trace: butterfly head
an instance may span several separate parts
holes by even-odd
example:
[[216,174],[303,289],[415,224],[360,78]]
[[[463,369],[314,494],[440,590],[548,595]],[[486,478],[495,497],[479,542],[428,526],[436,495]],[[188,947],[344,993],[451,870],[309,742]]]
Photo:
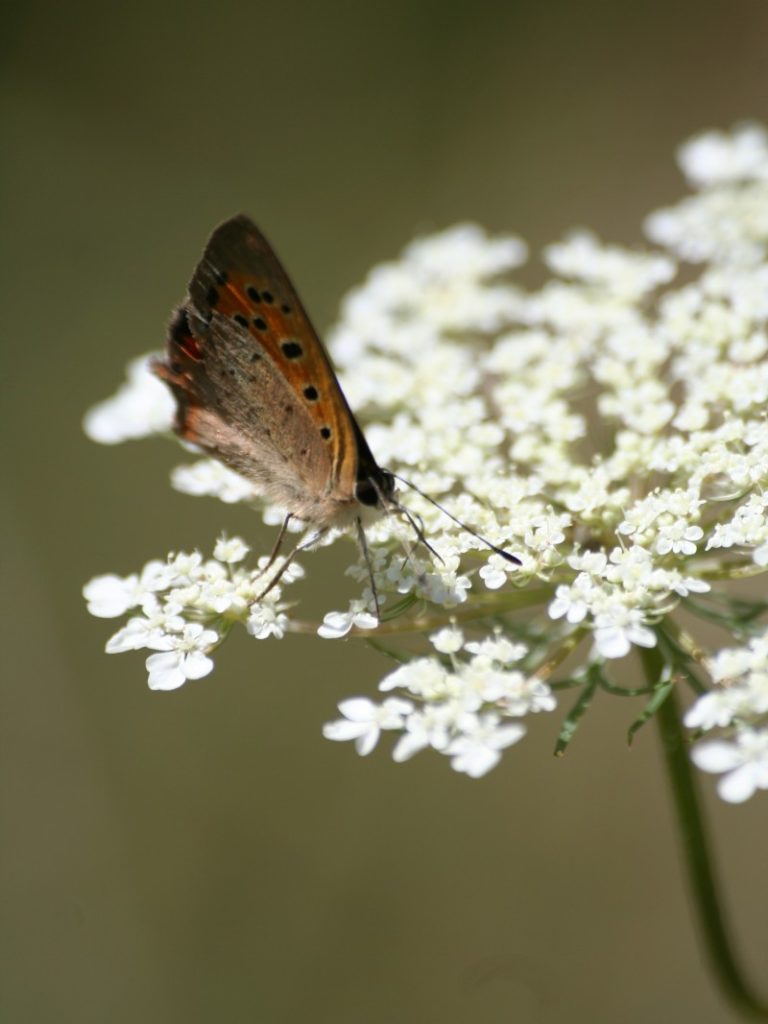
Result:
[[364,475],[359,476],[355,488],[355,498],[362,505],[368,508],[386,510],[392,505],[395,491],[395,479],[392,473],[374,465],[367,468]]

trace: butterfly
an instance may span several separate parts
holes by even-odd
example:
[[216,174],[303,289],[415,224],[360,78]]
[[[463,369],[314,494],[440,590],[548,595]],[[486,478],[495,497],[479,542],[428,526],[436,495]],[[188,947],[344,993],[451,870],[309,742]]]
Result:
[[[249,217],[239,213],[215,229],[193,274],[185,301],[175,310],[169,326],[164,359],[154,362],[153,370],[170,387],[177,405],[174,427],[179,437],[201,448],[252,482],[261,495],[287,512],[270,561],[274,561],[291,517],[302,521],[315,530],[310,546],[331,528],[355,527],[369,570],[377,613],[379,605],[363,528],[363,521],[380,513],[405,513],[419,539],[433,551],[412,515],[396,499],[395,474],[379,467],[345,398],[329,358],[285,270],[261,231]],[[510,561],[520,560],[480,538]],[[299,543],[287,557],[279,574],[301,547]]]

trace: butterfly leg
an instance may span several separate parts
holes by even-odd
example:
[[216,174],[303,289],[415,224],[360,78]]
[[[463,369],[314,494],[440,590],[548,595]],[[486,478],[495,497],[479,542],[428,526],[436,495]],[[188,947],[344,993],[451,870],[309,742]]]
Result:
[[288,525],[292,517],[292,513],[288,513],[285,518],[282,524],[267,562],[259,574],[262,575],[268,571],[274,563],[277,558],[287,531]]
[[361,519],[357,517],[356,524],[358,538],[368,571],[377,619],[381,622],[381,617],[379,599],[367,542]]
[[[283,563],[267,585],[249,604],[249,606],[259,602],[275,587],[297,555],[302,551],[310,548],[320,540],[323,535],[327,532],[327,529],[322,529],[315,532],[306,543],[303,543],[303,538],[288,552]],[[287,523],[287,518],[280,533],[284,533]],[[275,560],[272,557],[271,562]]]

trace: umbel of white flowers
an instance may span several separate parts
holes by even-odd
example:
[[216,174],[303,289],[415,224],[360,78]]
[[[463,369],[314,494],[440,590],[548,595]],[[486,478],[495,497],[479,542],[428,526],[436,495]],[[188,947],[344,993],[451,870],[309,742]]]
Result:
[[[372,526],[368,540],[390,648],[399,628],[419,624],[429,641],[420,657],[400,652],[401,664],[381,681],[382,700],[359,695],[339,702],[341,717],[324,728],[328,739],[354,740],[359,754],[370,753],[383,730],[396,733],[393,757],[400,762],[427,748],[448,756],[455,770],[480,777],[524,734],[528,714],[555,710],[555,692],[567,686],[637,694],[622,685],[631,649],[657,647],[669,669],[663,680],[649,683],[644,722],[665,695],[662,686],[690,684],[696,697],[685,724],[709,736],[692,749],[696,765],[721,775],[719,793],[735,802],[768,785],[768,633],[759,623],[761,603],[729,597],[728,582],[768,568],[768,332],[768,137],[762,127],[748,126],[696,138],[682,147],[678,159],[693,191],[679,203],[649,215],[645,227],[655,252],[608,247],[583,230],[544,250],[553,277],[533,293],[514,285],[511,274],[526,258],[526,245],[515,237],[490,238],[478,226],[462,225],[410,244],[399,259],[376,267],[346,299],[328,341],[343,385],[379,463],[406,475],[464,522],[522,558],[518,567],[493,554],[417,494],[406,495],[442,562],[419,549],[403,562],[404,525],[389,516]],[[260,640],[304,627],[283,595],[304,573],[294,564],[262,601],[264,557],[249,564],[242,539],[219,539],[212,558],[180,553],[147,564],[136,576],[98,576],[84,587],[90,611],[100,617],[129,617],[106,645],[109,652],[146,649],[150,687],[170,690],[211,672],[214,652],[237,623]],[[168,431],[174,403],[141,358],[130,365],[128,383],[85,417],[88,436],[105,444]],[[176,468],[171,479],[177,489],[230,502],[259,500],[250,483],[213,461],[202,460]],[[348,572],[364,589],[346,610],[330,610],[317,631],[325,638],[375,631],[365,566],[356,556]],[[705,650],[677,621],[679,606],[729,628],[734,644],[718,652]],[[569,654],[582,668],[559,678],[558,667]],[[572,734],[579,716],[569,716],[560,744]],[[279,522],[279,510],[266,509],[265,519]]]

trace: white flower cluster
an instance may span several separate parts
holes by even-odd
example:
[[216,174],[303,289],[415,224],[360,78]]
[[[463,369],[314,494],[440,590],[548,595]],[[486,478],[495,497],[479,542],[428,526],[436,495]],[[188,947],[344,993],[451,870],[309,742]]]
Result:
[[150,363],[152,353],[136,358],[130,362],[126,370],[126,381],[114,395],[91,408],[84,417],[83,428],[89,438],[101,444],[117,444],[127,440],[136,439],[171,430],[175,411],[175,402],[168,388],[151,372]]
[[[507,286],[507,303],[497,301],[502,286],[477,277],[474,269],[507,269],[475,258],[476,234],[467,255],[468,273],[454,257],[462,228],[421,244],[440,268],[440,289],[413,287],[425,271],[411,247],[398,263],[378,268],[348,300],[331,342],[349,395],[375,419],[367,433],[384,463],[404,471],[475,529],[523,557],[521,570],[495,555],[486,556],[476,576],[491,591],[545,577],[557,584],[549,615],[591,629],[598,654],[607,658],[624,657],[632,644],[653,645],[652,625],[684,596],[708,591],[712,565],[702,556],[716,546],[738,548],[759,566],[767,555],[768,519],[751,516],[748,535],[724,524],[743,520],[739,497],[755,512],[758,488],[768,480],[768,429],[762,416],[768,388],[766,328],[768,285],[765,264],[737,262],[737,242],[725,265],[713,265],[694,283],[671,287],[678,266],[668,254],[633,253],[603,245],[584,231],[547,250],[546,261],[562,278],[529,295]],[[440,554],[480,553],[482,546],[415,496],[408,496]],[[666,213],[668,218],[690,214],[690,203],[698,203],[699,235],[718,230],[701,195]],[[471,597],[472,573],[464,574],[463,591],[457,592],[458,566],[453,580],[445,580],[446,605]],[[461,316],[448,321],[446,294],[462,295]],[[761,163],[737,160],[742,178]],[[442,261],[436,254],[444,243],[452,258]],[[738,150],[746,144],[738,131],[732,145]],[[719,138],[718,153],[727,162],[725,141]],[[752,129],[749,153],[760,150]],[[756,231],[752,221],[733,236]],[[471,281],[472,306],[463,301]],[[710,154],[710,176],[718,180]],[[470,333],[474,344],[458,344]],[[451,492],[460,480],[461,497]]]
[[732,517],[725,522],[716,524],[713,532],[707,543],[707,548],[739,548],[752,551],[752,556],[756,565],[762,567],[768,566],[768,493],[754,493],[749,496],[745,502],[736,508]]
[[711,587],[703,580],[684,576],[676,568],[664,568],[655,564],[652,551],[638,545],[625,549],[616,546],[607,556],[604,552],[580,554],[569,557],[568,565],[579,573],[572,583],[559,585],[548,611],[553,619],[564,617],[571,624],[581,623],[591,613],[594,621],[593,635],[596,651],[604,658],[622,658],[628,653],[632,644],[643,647],[655,647],[655,635],[645,622],[658,620],[676,603],[678,597],[708,591]]
[[[569,236],[543,253],[553,277],[533,293],[511,284],[508,276],[525,260],[526,247],[517,237],[491,238],[474,225],[463,225],[415,242],[397,260],[381,265],[347,299],[328,341],[345,391],[379,463],[413,482],[418,492],[401,485],[399,497],[429,541],[429,552],[397,514],[384,517],[367,529],[370,557],[388,634],[417,622],[444,623],[459,609],[462,621],[505,623],[506,637],[518,636],[512,614],[526,613],[528,626],[549,638],[553,649],[584,639],[583,660],[623,659],[633,647],[652,647],[678,605],[716,600],[718,585],[768,566],[768,134],[758,126],[702,135],[682,148],[679,159],[695,194],[649,217],[645,228],[658,250],[635,252],[604,244],[585,230]],[[333,726],[368,750],[382,728],[403,730],[395,756],[408,756],[418,735],[460,764],[456,747],[470,732],[422,724],[434,705],[419,688],[424,665],[418,659],[402,666],[397,698],[342,706],[347,726]],[[171,411],[159,412],[155,380],[149,386],[135,368],[132,385],[86,421],[92,437],[107,441],[166,428]],[[185,492],[251,502],[257,497],[253,485],[208,459],[174,471],[173,483]],[[318,631],[327,639],[375,629],[368,568],[360,557],[348,570],[364,591],[344,610],[329,611]],[[477,730],[511,729],[495,698],[482,697],[472,713]],[[470,673],[471,658],[448,668],[433,655],[428,661],[456,685]],[[518,566],[489,549],[483,538],[520,559]],[[524,678],[544,679],[534,660],[528,662]],[[279,510],[267,509],[265,519],[279,521]],[[698,263],[680,274],[679,261]],[[179,611],[185,624],[201,622]]]
[[207,676],[215,666],[210,654],[223,640],[234,622],[243,622],[251,635],[261,640],[270,636],[282,637],[288,627],[288,619],[281,601],[281,587],[303,576],[303,569],[294,561],[281,576],[280,583],[260,597],[282,565],[280,560],[268,567],[268,558],[260,559],[257,570],[248,570],[241,565],[248,553],[248,546],[239,538],[221,538],[215,546],[213,558],[205,560],[199,552],[173,554],[165,561],[149,561],[140,574],[123,577],[110,574],[93,578],[83,590],[91,614],[101,618],[116,618],[134,611],[127,623],[110,638],[106,646],[107,654],[146,649],[155,651],[145,659],[150,689],[175,690],[187,681]]
[[686,714],[685,723],[688,727],[706,732],[716,729],[723,731],[723,738],[701,742],[693,748],[693,759],[697,766],[708,772],[725,773],[717,786],[720,796],[730,802],[741,802],[749,798],[758,789],[768,789],[768,630],[750,640],[747,646],[722,649],[709,661],[709,672],[717,687],[699,698]]
[[496,634],[479,641],[466,642],[462,631],[450,625],[429,637],[437,655],[415,659],[394,670],[378,684],[382,692],[396,691],[399,696],[390,696],[378,704],[365,697],[347,699],[338,704],[343,718],[326,725],[323,734],[331,740],[354,740],[358,753],[365,756],[375,748],[382,730],[400,732],[392,754],[394,761],[403,762],[421,750],[431,749],[450,757],[453,769],[478,779],[498,763],[502,751],[522,738],[526,731],[519,719],[530,713],[554,710],[556,703],[549,685],[510,666],[524,658],[527,648]]
[[765,260],[768,243],[768,217],[766,192],[768,188],[768,137],[763,127],[758,125],[744,125],[731,134],[715,132],[707,133],[687,143],[679,153],[679,162],[690,183],[702,191],[674,207],[655,212],[647,219],[646,230],[653,240],[690,262],[710,261],[723,264],[757,264]]

